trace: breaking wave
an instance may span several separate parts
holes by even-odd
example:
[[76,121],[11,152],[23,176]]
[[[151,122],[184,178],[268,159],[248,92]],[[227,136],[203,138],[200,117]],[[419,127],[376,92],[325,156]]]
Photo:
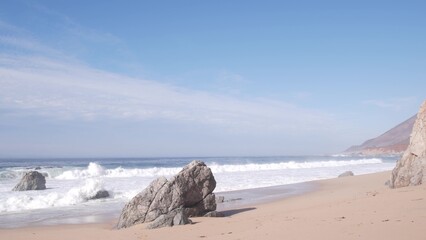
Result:
[[[370,158],[368,159],[349,160],[339,161],[334,160],[326,161],[299,162],[293,161],[274,163],[258,163],[236,164],[228,164],[206,163],[211,169],[213,173],[240,172],[266,171],[290,169],[300,169],[323,168],[337,167],[359,165],[379,164],[384,162],[378,158]],[[148,168],[136,168],[130,169],[119,167],[112,169],[106,169],[96,163],[91,162],[86,169],[78,169],[66,171],[53,178],[58,179],[81,179],[97,177],[108,177],[112,178],[117,177],[146,177],[169,176],[177,174],[182,168],[160,168],[156,167]]]
[[25,210],[40,209],[54,207],[69,206],[81,203],[86,202],[92,197],[96,195],[99,190],[104,190],[103,181],[98,179],[86,179],[83,186],[72,188],[68,191],[64,193],[57,192],[53,192],[46,194],[40,194],[34,195],[26,194],[22,194],[11,196],[6,199],[2,199],[0,203],[0,212],[7,212]]
[[156,168],[158,167],[142,169],[137,168],[131,169],[127,169],[120,167],[113,169],[105,169],[100,165],[96,163],[91,162],[86,169],[69,170],[64,172],[58,176],[55,177],[55,179],[80,179],[96,177],[129,177],[140,176],[145,177],[166,176],[173,175],[179,172],[182,168]]
[[357,165],[378,164],[383,163],[382,159],[374,158],[369,159],[352,160],[338,161],[334,160],[326,161],[298,162],[294,161],[274,163],[268,163],[262,164],[256,163],[252,163],[240,165],[221,165],[214,163],[209,165],[213,172],[213,173],[232,172],[239,172],[262,171],[278,170],[291,169],[300,169],[323,168],[337,167]]

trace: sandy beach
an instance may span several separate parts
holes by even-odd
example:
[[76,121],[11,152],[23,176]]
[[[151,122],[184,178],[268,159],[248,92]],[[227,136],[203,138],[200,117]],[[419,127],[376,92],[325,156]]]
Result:
[[390,171],[373,174],[317,181],[317,189],[308,193],[279,200],[270,203],[254,205],[228,211],[225,218],[192,218],[194,224],[153,230],[146,230],[142,224],[123,230],[114,230],[114,222],[101,224],[69,225],[7,229],[0,229],[0,239],[41,239],[45,240],[58,239],[166,239],[295,239],[424,239],[424,224],[426,220],[426,186],[407,187],[398,189],[390,189],[384,184],[390,175]]

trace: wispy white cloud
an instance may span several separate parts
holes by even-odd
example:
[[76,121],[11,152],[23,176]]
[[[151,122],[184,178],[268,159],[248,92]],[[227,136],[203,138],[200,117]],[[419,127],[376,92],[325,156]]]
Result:
[[230,95],[240,95],[243,91],[243,90],[248,84],[249,86],[251,82],[242,75],[228,70],[220,70],[222,71],[207,73],[208,74],[214,76],[213,79],[212,83],[210,87],[218,92],[224,93]]
[[21,32],[21,29],[20,29],[13,25],[7,23],[1,20],[0,21],[0,30],[7,31],[17,32]]
[[[300,134],[310,131],[321,131],[326,132],[328,128],[336,125],[332,116],[320,111],[302,108],[285,102],[268,99],[246,99],[190,89],[138,78],[132,78],[127,76],[93,68],[69,57],[64,53],[43,44],[34,39],[25,31],[0,21],[0,27],[7,28],[9,35],[0,37],[0,44],[26,51],[5,52],[0,54],[0,109],[9,109],[0,114],[13,114],[13,117],[26,116],[42,116],[50,119],[65,120],[94,121],[108,119],[115,119],[137,121],[144,121],[150,119],[159,119],[169,121],[200,124],[210,126],[218,126],[229,131],[267,131],[278,134]],[[228,71],[221,75],[224,81],[241,83],[246,81],[242,76]]]
[[236,73],[234,73],[227,71],[223,71],[220,73],[219,80],[234,83],[243,83],[248,81],[241,75]]
[[312,94],[310,92],[304,91],[298,91],[300,92],[295,92],[293,95],[295,99],[300,100],[306,100],[310,98],[311,96],[312,98]]
[[30,5],[34,10],[39,12],[54,19],[58,22],[57,25],[64,31],[73,36],[82,40],[82,39],[93,42],[98,43],[121,44],[122,42],[120,38],[108,32],[104,32],[83,26],[76,21],[70,17],[64,14],[46,6],[39,3],[31,3]]
[[73,62],[60,61],[40,56],[24,56],[0,55],[0,102],[0,106],[4,108],[19,110],[25,115],[34,114],[56,119],[78,119],[86,121],[92,121],[100,119],[125,119],[142,121],[148,119],[160,119],[174,121],[180,121],[219,126],[235,130],[265,130],[285,132],[293,132],[316,129],[324,129],[334,120],[328,115],[319,111],[304,109],[282,102],[264,99],[244,100],[227,96],[177,87],[156,82],[133,78],[95,69]]
[[21,50],[32,52],[41,52],[45,54],[51,53],[54,54],[59,54],[60,52],[50,48],[38,43],[37,40],[33,39],[26,39],[18,37],[12,36],[0,36],[0,45],[4,45],[5,46],[10,47]]
[[384,99],[373,99],[364,101],[363,103],[369,105],[385,109],[389,109],[391,110],[398,111],[402,109],[407,106],[409,106],[416,102],[416,98],[411,96],[409,97],[398,98]]
[[[38,54],[44,56],[48,56],[51,58],[58,57],[62,59],[67,59],[66,55],[60,51],[44,44],[34,37],[33,37],[31,33],[24,29],[7,23],[0,19],[0,45],[2,52],[7,52],[14,55],[33,54]],[[72,60],[68,58],[69,62]]]

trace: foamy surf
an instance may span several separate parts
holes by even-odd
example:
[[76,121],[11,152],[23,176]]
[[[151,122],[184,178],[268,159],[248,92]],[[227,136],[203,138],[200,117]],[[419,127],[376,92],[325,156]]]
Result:
[[105,190],[103,181],[99,179],[86,179],[83,185],[78,187],[74,187],[66,192],[56,191],[41,191],[19,192],[18,193],[6,198],[3,198],[0,204],[0,212],[6,212],[26,210],[41,209],[46,208],[67,206],[74,205],[86,202],[91,198],[96,195],[97,192],[101,190]]
[[[127,168],[119,167],[111,169],[106,169],[100,164],[94,162],[90,162],[87,168],[59,171],[61,170],[53,168],[47,169],[41,169],[40,172],[45,173],[46,177],[62,180],[82,179],[98,177],[118,178],[137,177],[148,177],[171,176],[176,174],[182,169],[175,167],[171,168],[165,167],[137,168]],[[378,164],[383,163],[383,160],[379,158],[364,158],[362,159],[339,160],[317,161],[302,161],[304,162],[291,161],[272,163],[256,163],[234,164],[221,164],[217,162],[213,162],[207,163],[214,174],[220,173],[233,172],[273,171],[274,170],[297,169],[326,168],[361,165]],[[20,168],[19,170],[0,173],[0,178],[16,178],[21,177],[24,171]]]
[[383,163],[382,159],[376,158],[369,159],[350,160],[340,161],[336,161],[334,160],[326,161],[298,162],[294,161],[274,163],[268,163],[262,164],[256,163],[229,165],[222,165],[215,163],[210,164],[209,166],[212,170],[213,173],[234,172],[242,172],[265,171],[277,170],[294,169],[300,169],[323,168],[327,168],[358,165],[377,164]]
[[[77,216],[87,214],[92,216],[94,212],[101,214],[109,211],[119,212],[122,205],[146,187],[151,181],[160,176],[170,177],[178,173],[184,165],[195,159],[203,161],[211,168],[217,182],[215,192],[232,191],[290,184],[337,177],[341,173],[348,170],[353,171],[356,175],[389,170],[394,166],[396,158],[365,158],[322,156],[318,157],[292,157],[196,158],[154,159],[106,159],[38,160],[0,160],[0,216],[11,216],[18,213],[21,217],[28,213],[40,219],[70,215]],[[25,172],[30,170],[37,170],[45,175],[47,190],[40,191],[12,192],[11,190]],[[112,196],[101,200],[89,200],[90,196],[100,189],[106,189]],[[7,223],[6,219],[3,224],[0,217],[0,226]]]
[[99,164],[91,162],[86,169],[81,169],[66,171],[58,176],[54,177],[56,179],[82,179],[96,177],[122,178],[129,177],[148,177],[169,176],[173,175],[179,172],[182,168],[159,168],[157,167],[141,169],[136,168],[130,169],[126,169],[121,166],[113,169],[106,169]]

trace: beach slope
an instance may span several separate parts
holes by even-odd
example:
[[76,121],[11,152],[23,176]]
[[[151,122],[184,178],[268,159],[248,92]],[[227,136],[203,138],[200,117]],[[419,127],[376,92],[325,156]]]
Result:
[[183,239],[320,239],[335,240],[348,239],[425,239],[424,226],[426,219],[426,185],[396,189],[390,189],[384,184],[389,178],[391,172],[385,172],[358,176],[339,178],[317,182],[318,188],[314,191],[265,204],[255,205],[226,212],[227,217],[221,218],[192,218],[195,224],[152,230],[146,230],[142,224],[124,230],[114,230],[113,223],[107,224],[75,225],[36,227],[0,230],[0,239],[41,239],[45,240],[62,239],[117,239]]

